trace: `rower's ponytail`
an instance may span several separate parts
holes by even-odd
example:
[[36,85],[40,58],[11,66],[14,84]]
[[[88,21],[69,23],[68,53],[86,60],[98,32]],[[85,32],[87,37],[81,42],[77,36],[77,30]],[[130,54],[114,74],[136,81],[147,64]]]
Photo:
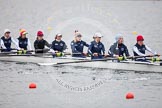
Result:
[[55,41],[57,38],[57,34],[55,37]]
[[77,31],[79,30],[75,30],[75,33],[79,32]]
[[76,37],[76,33],[80,32],[77,30],[74,31],[74,37],[75,35],[74,40],[74,42],[77,42]]

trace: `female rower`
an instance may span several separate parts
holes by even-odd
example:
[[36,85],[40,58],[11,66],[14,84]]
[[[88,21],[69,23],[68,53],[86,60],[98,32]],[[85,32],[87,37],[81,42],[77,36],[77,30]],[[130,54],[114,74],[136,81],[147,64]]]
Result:
[[82,35],[80,35],[82,34],[77,31],[75,31],[75,37],[73,41],[71,42],[72,56],[75,57],[83,57],[83,58],[87,56],[87,55],[88,54],[83,52],[84,46],[89,47],[89,46],[85,41],[81,40]]
[[[151,56],[158,55],[157,53],[153,51],[146,45],[145,45],[143,41],[144,41],[144,39],[142,35],[138,35],[136,41],[137,39],[137,43],[134,45],[133,50],[134,56],[146,56],[145,50],[146,52],[146,50],[152,54],[148,55],[151,57]],[[134,60],[139,61],[147,61],[145,57],[141,57],[143,58],[137,58]]]
[[34,43],[35,53],[44,53],[49,51],[50,50],[46,50],[45,47],[46,45],[49,49],[50,48],[50,44],[45,40],[43,38],[44,35],[42,31],[38,31],[37,33],[37,37]]
[[[30,40],[25,36],[28,34],[25,29],[20,29],[20,35],[17,39],[18,45],[20,47],[20,51],[23,51],[19,53],[26,53],[26,50],[29,50],[27,49],[32,50]],[[28,53],[28,52],[27,51],[27,53]]]
[[[62,42],[62,34],[58,33],[55,37],[55,39],[52,43],[52,47],[51,47],[54,51],[56,54],[55,56],[63,56],[63,51],[67,49],[67,46],[63,40]],[[54,55],[54,54],[53,53],[53,55]]]
[[115,57],[118,58],[118,57],[122,57],[127,56],[125,57],[130,56],[126,45],[124,45],[123,40],[123,35],[121,34],[117,34],[115,38],[116,42],[112,45],[111,46],[108,52],[111,57]]
[[4,32],[4,36],[2,36],[0,40],[1,47],[1,49],[2,47],[1,52],[8,52],[12,50],[11,45],[12,41],[15,45],[17,50],[18,49],[19,50],[20,49],[17,43],[10,35],[10,33],[11,33],[9,29],[5,29]]
[[100,34],[102,33],[97,33],[99,32],[95,33],[94,37],[93,35],[94,42],[93,40],[89,46],[88,51],[91,56],[92,59],[100,59],[104,58],[105,55],[106,57],[105,52],[105,48],[101,41],[101,37],[104,37]]

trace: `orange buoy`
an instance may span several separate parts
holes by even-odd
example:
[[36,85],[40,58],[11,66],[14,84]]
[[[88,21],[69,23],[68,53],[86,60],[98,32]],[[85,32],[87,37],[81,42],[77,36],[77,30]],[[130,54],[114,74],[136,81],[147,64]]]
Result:
[[134,99],[134,94],[129,92],[129,93],[126,94],[126,99]]
[[37,87],[35,83],[30,83],[29,86],[30,89],[35,89]]

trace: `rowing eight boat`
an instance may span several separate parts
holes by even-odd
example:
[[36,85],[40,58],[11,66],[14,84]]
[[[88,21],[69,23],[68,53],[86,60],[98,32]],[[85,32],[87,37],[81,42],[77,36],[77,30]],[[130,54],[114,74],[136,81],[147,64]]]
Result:
[[68,56],[66,57],[62,57],[52,58],[54,57],[47,55],[49,56],[38,56],[20,55],[15,56],[17,55],[11,54],[14,56],[9,55],[3,56],[0,57],[0,61],[8,61],[17,62],[34,63],[40,65],[61,65],[82,67],[99,68],[107,69],[124,70],[133,71],[150,72],[162,72],[162,65],[161,67],[160,63],[156,63],[140,62],[130,60],[128,61],[114,62],[113,63],[111,59],[101,60],[90,60],[90,58],[77,58]]

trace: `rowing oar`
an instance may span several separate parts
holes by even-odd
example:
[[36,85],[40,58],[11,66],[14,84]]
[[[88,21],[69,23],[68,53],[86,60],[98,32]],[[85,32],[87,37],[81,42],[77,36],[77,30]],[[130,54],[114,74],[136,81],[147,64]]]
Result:
[[[160,61],[160,58],[156,59],[158,58],[147,59],[147,57],[154,57],[158,56],[159,57],[161,55],[151,55],[153,56],[149,55],[145,55],[147,56],[129,56],[127,57],[123,56],[115,57],[117,58],[113,60],[116,60],[121,61],[125,60],[130,59],[134,60],[138,58],[146,58],[146,60],[152,60],[153,62],[158,61]],[[112,56],[108,55],[106,56],[105,57],[105,58],[110,57]]]
[[[0,51],[4,50],[8,50],[6,49],[0,48]],[[18,49],[12,48],[9,50],[16,50]]]
[[109,57],[109,58],[100,59],[96,59],[88,60],[90,59],[82,60],[72,61],[66,62],[62,62],[48,63],[38,63],[38,65],[48,65],[46,66],[51,65],[57,65],[66,64],[77,63],[90,62],[104,61],[112,60],[116,60],[118,59],[114,58]]
[[13,49],[18,51],[5,52],[1,52],[0,54],[12,54],[19,53],[19,51],[31,52],[35,52],[40,51],[47,52],[51,49],[41,49],[29,50],[23,50]]
[[[55,53],[52,53],[52,52],[46,52],[49,51],[49,49],[36,49],[36,50],[27,50],[26,52],[36,52],[36,51],[43,51],[44,52],[45,51],[46,53],[36,53],[36,54],[24,54],[22,53],[22,54],[21,53],[19,54],[19,51],[12,51],[12,52],[2,52],[0,53],[0,56],[25,56],[26,55],[26,56],[37,56],[37,55],[53,55],[56,54],[56,55],[58,54],[59,55],[60,54],[60,55],[73,55],[73,54],[76,54],[77,55],[78,54],[78,55],[82,53],[70,53],[70,52],[55,52]],[[10,55],[10,54],[15,54],[15,55]],[[23,51],[23,50],[20,50],[20,51]],[[17,55],[16,55],[17,54]]]
[[149,60],[153,62],[157,62],[162,61],[162,59],[158,58],[146,58],[146,60]]
[[152,57],[161,56],[157,54],[156,55],[152,55],[151,57],[151,55],[141,56],[136,56],[126,57],[126,59],[134,59],[141,58]]
[[[0,55],[0,57],[4,57],[15,56],[34,56],[43,57],[43,55],[46,55],[44,54],[9,54],[5,55],[4,54]],[[45,54],[47,55],[51,55],[52,54]]]
[[[52,55],[53,56],[52,52],[47,52],[49,53],[40,53],[30,54],[26,53],[28,54],[24,54],[10,53],[0,53],[0,57],[9,56],[37,56],[41,57],[46,56],[51,56],[51,58],[53,58]],[[67,52],[63,52],[63,55],[71,55],[71,53]],[[58,57],[59,57],[59,56],[58,55]]]

